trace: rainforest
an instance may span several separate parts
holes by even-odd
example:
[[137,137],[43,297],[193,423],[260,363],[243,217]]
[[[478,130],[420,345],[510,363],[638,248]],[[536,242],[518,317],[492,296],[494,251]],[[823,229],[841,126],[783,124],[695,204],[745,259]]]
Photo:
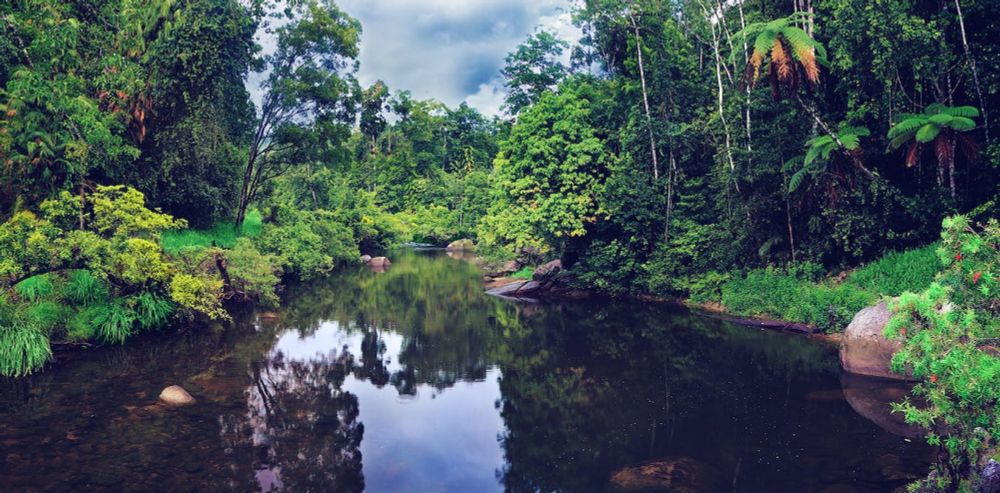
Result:
[[987,0],[420,0],[9,0],[0,5],[0,466],[0,491],[825,491],[999,492],[1000,484],[1000,193],[1000,3]]

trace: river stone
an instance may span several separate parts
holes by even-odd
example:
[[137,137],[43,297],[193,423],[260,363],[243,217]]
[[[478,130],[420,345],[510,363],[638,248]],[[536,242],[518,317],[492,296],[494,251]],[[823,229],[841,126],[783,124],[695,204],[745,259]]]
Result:
[[526,284],[526,281],[519,281],[510,283],[488,290],[487,294],[495,296],[508,297],[514,297],[520,288]]
[[194,404],[195,402],[194,398],[185,390],[181,386],[173,385],[166,388],[160,393],[159,398],[160,402],[169,407],[180,407]]
[[360,257],[360,261],[363,263],[368,264],[372,259],[373,258],[369,255],[363,255]]
[[473,241],[469,239],[461,239],[452,242],[446,246],[446,250],[451,251],[475,251],[475,245]]
[[891,341],[885,338],[884,331],[886,325],[893,315],[884,302],[874,306],[863,309],[857,313],[844,332],[840,350],[840,359],[843,369],[850,373],[901,380],[912,380],[908,376],[895,373],[890,370],[890,366],[893,355],[902,347],[902,341]]
[[368,263],[369,266],[375,268],[384,268],[390,266],[392,262],[388,258],[384,257],[376,257],[371,259]]
[[657,491],[683,493],[696,493],[724,491],[725,487],[719,472],[709,465],[687,457],[682,457],[652,461],[621,469],[614,473],[610,481],[615,490],[624,492]]
[[516,272],[521,269],[521,265],[515,260],[511,260],[503,264],[498,271],[499,273],[508,274]]
[[559,273],[562,269],[562,265],[561,260],[557,259],[549,262],[537,268],[532,276],[535,281],[540,281],[545,280]]

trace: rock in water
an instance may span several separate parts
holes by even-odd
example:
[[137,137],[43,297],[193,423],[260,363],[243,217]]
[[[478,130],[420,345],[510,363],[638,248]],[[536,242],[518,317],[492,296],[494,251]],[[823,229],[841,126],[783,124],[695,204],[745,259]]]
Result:
[[720,473],[709,465],[687,457],[681,457],[648,462],[620,469],[612,476],[611,483],[615,490],[630,492],[647,491],[689,493],[717,492],[725,489]]
[[875,306],[866,308],[858,312],[844,333],[840,350],[840,359],[843,369],[847,372],[857,374],[901,380],[910,380],[910,377],[892,372],[890,366],[893,355],[902,347],[901,341],[891,341],[885,338],[884,331],[886,325],[893,315],[884,302]]
[[388,258],[384,257],[376,257],[371,259],[368,263],[369,266],[375,268],[384,268],[390,266],[392,262]]
[[372,260],[372,257],[369,255],[362,255],[360,258],[361,262],[367,264]]
[[558,274],[562,269],[562,261],[557,259],[549,262],[537,268],[533,275],[533,280],[538,281],[546,280]]
[[469,239],[461,239],[452,242],[446,246],[446,250],[451,251],[475,251],[475,245],[473,241]]
[[194,404],[195,400],[188,392],[181,387],[176,385],[173,385],[166,388],[160,393],[159,398],[160,402],[169,407],[180,407]]

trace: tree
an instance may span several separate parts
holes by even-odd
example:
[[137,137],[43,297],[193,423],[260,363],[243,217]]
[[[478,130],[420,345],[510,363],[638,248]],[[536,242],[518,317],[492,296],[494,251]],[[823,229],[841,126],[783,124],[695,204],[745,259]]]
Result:
[[608,169],[614,157],[608,153],[605,144],[597,135],[591,121],[591,115],[599,101],[593,99],[595,93],[586,81],[571,80],[562,85],[558,93],[547,93],[535,104],[522,113],[507,139],[501,142],[493,177],[497,200],[480,227],[480,237],[488,243],[512,246],[516,248],[531,247],[546,251],[562,247],[567,238],[583,236],[602,213],[598,200]]
[[509,115],[516,116],[526,107],[531,105],[539,100],[543,92],[554,89],[567,75],[567,69],[559,59],[568,44],[548,31],[541,30],[531,35],[504,59],[506,64],[501,72],[507,92],[503,106],[504,111]]
[[236,224],[241,225],[249,206],[255,199],[262,184],[285,173],[289,168],[335,149],[346,139],[355,117],[359,88],[353,74],[357,67],[358,44],[361,28],[359,22],[342,11],[330,0],[310,0],[288,7],[289,23],[276,29],[277,46],[275,52],[262,58],[266,76],[260,87],[264,93],[255,131],[250,144],[239,195]]
[[929,105],[922,114],[900,114],[900,121],[889,130],[887,137],[890,141],[889,148],[895,150],[909,143],[905,161],[907,168],[918,165],[924,145],[933,143],[938,164],[938,184],[942,186],[944,171],[948,172],[950,194],[954,198],[957,191],[954,177],[956,144],[968,160],[975,161],[978,157],[978,147],[972,139],[964,134],[975,129],[977,124],[971,119],[979,116],[979,109],[969,106],[951,107],[938,103]]

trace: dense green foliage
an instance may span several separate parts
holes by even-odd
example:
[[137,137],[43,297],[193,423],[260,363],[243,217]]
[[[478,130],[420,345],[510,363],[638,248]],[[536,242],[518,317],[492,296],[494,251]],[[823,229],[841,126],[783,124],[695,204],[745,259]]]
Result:
[[975,486],[982,456],[991,454],[1000,440],[1000,424],[996,410],[1000,393],[1000,362],[996,346],[1000,332],[1000,315],[996,302],[1000,256],[1000,224],[993,218],[979,228],[974,228],[965,216],[955,216],[944,220],[941,244],[937,251],[942,269],[934,284],[919,293],[906,292],[892,306],[896,313],[886,328],[886,336],[902,340],[904,347],[893,358],[894,371],[910,372],[921,381],[914,390],[916,398],[895,406],[911,422],[928,429],[928,442],[939,447],[946,459],[938,463],[936,474],[927,481],[933,487],[955,491],[969,491]]

